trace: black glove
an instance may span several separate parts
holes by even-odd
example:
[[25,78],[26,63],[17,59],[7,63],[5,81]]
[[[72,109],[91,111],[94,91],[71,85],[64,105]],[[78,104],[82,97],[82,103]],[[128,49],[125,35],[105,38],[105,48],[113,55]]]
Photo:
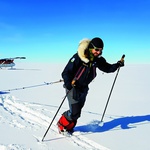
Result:
[[119,67],[123,67],[124,65],[124,61],[119,61],[117,62],[118,66]]
[[71,90],[72,89],[72,85],[69,83],[65,83],[64,86],[66,89]]

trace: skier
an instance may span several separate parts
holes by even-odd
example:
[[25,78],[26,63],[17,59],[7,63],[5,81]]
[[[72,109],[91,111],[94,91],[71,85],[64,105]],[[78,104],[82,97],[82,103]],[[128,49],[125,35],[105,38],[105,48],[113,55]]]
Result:
[[104,44],[101,38],[97,37],[96,37],[91,40],[89,39],[83,39],[79,44],[78,48],[77,53],[73,55],[73,56],[69,61],[62,73],[62,77],[64,80],[64,87],[68,93],[67,97],[69,105],[69,110],[65,111],[60,118],[57,124],[59,131],[59,133],[62,133],[67,132],[72,133],[75,126],[77,122],[77,119],[80,117],[82,108],[83,108],[89,88],[88,86],[91,81],[96,77],[96,68],[97,68],[102,71],[108,73],[114,72],[116,71],[118,67],[120,67],[124,66],[124,61],[118,61],[117,63],[111,64],[106,61],[104,57],[102,57],[102,52],[104,45]]

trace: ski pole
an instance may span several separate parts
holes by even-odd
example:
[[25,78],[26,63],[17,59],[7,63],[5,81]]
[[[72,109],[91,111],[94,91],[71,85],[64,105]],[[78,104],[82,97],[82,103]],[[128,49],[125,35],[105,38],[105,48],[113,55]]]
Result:
[[51,126],[59,111],[65,100],[67,96],[71,90],[67,91],[67,92],[61,103],[59,107],[52,120],[50,124],[43,137],[42,140],[43,141]]
[[[119,67],[116,74],[112,87],[108,97],[106,105],[102,116],[101,121],[102,122],[107,108],[110,98],[112,91],[116,81],[120,68],[121,67]],[[123,62],[125,57],[125,55],[123,55],[120,61]]]
[[24,87],[11,89],[5,90],[0,90],[3,91],[12,91],[21,90],[29,88],[39,87],[40,86],[51,85],[57,83],[62,82],[64,81],[60,79],[59,81],[51,82],[50,83],[46,82],[42,83],[44,84],[34,85]]

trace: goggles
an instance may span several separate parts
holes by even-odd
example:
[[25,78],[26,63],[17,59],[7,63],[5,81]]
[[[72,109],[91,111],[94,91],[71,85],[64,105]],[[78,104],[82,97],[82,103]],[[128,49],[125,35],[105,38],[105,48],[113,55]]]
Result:
[[94,48],[90,48],[90,49],[94,49],[96,51],[102,51],[102,48],[98,48],[96,47],[91,43],[93,47]]

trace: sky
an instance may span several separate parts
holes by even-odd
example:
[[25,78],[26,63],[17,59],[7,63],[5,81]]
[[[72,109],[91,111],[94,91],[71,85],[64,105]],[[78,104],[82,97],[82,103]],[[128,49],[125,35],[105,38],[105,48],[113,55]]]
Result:
[[150,30],[150,12],[149,8],[150,4],[150,0],[74,0],[10,0],[0,0],[0,58],[23,56],[27,57],[26,62],[31,62],[62,63],[67,62],[72,55],[77,52],[78,45],[79,41],[85,38],[91,39],[95,37],[99,37],[103,39],[104,45],[103,55],[108,62],[112,63],[118,61],[124,53],[126,55],[125,60],[125,64],[149,64],[150,62],[149,56],[150,52],[150,44],[149,40]]

